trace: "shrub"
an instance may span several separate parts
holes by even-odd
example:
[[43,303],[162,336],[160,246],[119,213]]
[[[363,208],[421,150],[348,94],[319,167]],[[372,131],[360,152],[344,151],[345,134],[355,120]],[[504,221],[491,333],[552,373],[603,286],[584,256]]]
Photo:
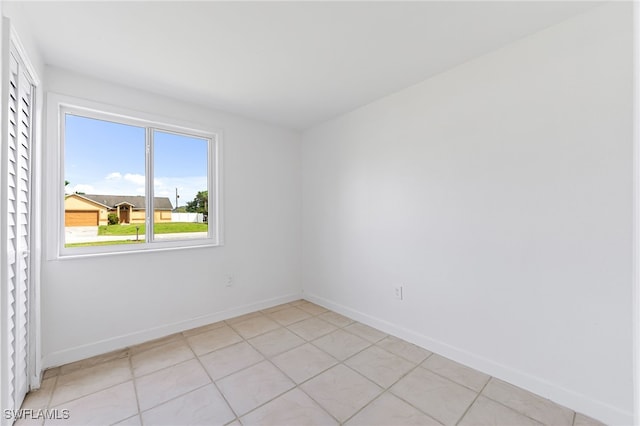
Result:
[[108,224],[111,225],[115,225],[119,223],[119,219],[117,214],[113,213],[109,213],[108,216]]

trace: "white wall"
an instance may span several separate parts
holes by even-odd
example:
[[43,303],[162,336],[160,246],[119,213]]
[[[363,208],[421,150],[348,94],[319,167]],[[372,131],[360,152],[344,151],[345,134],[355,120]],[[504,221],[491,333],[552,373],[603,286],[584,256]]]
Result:
[[42,78],[42,74],[44,69],[44,60],[30,32],[30,24],[26,10],[25,12],[23,2],[17,1],[4,1],[0,9],[0,13],[11,20],[11,24],[18,35],[22,44],[25,49],[34,68],[37,73],[39,78]]
[[[612,424],[631,424],[632,404],[631,272],[632,188],[632,18],[631,3],[615,3],[598,8],[314,128],[303,134],[303,278],[305,297],[413,341],[432,350],[526,388]],[[394,300],[392,284],[404,285],[405,301]]]
[[[224,246],[149,253],[139,253],[78,259],[44,260],[42,267],[42,327],[44,366],[56,365],[121,347],[300,297],[300,224],[301,220],[300,157],[300,137],[298,133],[267,125],[79,75],[61,69],[47,68],[45,75],[46,90],[54,92],[168,117],[223,130],[224,196]],[[46,172],[56,167],[51,141],[47,141]],[[226,274],[233,274],[234,286],[227,289],[224,280]],[[49,180],[44,185],[50,195],[58,183]],[[55,198],[48,197],[50,202],[45,211],[55,210]],[[56,238],[54,229],[46,229],[45,238]]]

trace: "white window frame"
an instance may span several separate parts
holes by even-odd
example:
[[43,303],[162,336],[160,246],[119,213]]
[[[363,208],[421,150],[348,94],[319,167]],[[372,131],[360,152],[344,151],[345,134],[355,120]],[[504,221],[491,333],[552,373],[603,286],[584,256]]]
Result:
[[[204,130],[199,126],[146,113],[137,112],[114,106],[54,93],[47,93],[47,132],[49,143],[55,151],[55,163],[47,175],[49,176],[47,205],[53,207],[54,211],[47,219],[48,228],[55,231],[48,245],[48,259],[58,259],[121,254],[126,253],[222,246],[221,169],[222,131],[210,129]],[[128,125],[146,128],[145,184],[146,192],[146,234],[144,243],[132,245],[117,245],[74,247],[65,247],[64,206],[65,191],[64,184],[65,167],[64,160],[64,130],[65,114],[70,114]],[[208,140],[208,176],[207,181],[209,194],[208,233],[206,238],[163,241],[153,239],[153,213],[154,188],[150,177],[153,173],[153,139],[151,134],[154,130],[185,135]]]

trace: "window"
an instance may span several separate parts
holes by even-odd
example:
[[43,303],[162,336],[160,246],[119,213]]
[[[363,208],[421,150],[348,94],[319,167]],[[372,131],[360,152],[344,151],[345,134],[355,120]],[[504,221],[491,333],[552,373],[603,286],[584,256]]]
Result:
[[61,167],[59,181],[65,192],[59,196],[59,213],[60,243],[57,248],[58,255],[80,255],[220,244],[218,170],[219,134],[168,123],[134,113],[123,113],[106,106],[88,105],[87,101],[73,100],[65,102],[61,96],[51,94],[53,105],[49,105],[50,113],[54,107],[58,118],[58,135]]

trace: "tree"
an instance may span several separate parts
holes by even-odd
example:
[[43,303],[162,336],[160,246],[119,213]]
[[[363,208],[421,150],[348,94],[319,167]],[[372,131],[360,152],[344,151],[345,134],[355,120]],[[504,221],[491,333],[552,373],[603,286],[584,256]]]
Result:
[[199,191],[193,201],[187,202],[186,205],[186,212],[204,213],[204,214],[208,213],[208,191]]

